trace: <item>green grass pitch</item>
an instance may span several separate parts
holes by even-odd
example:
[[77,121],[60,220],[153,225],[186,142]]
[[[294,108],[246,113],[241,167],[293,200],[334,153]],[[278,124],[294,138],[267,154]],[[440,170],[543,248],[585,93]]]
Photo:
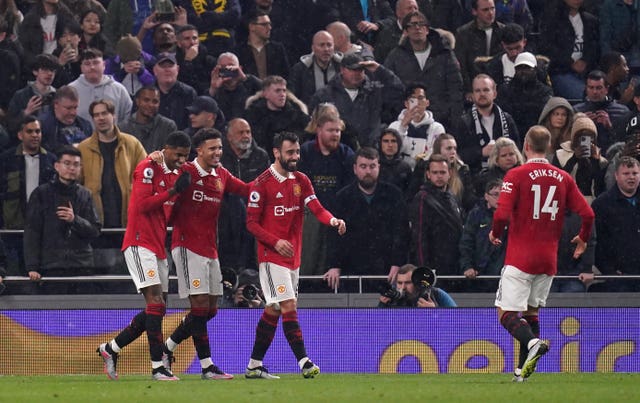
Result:
[[104,376],[0,376],[0,403],[38,402],[85,403],[112,402],[126,403],[135,402],[253,402],[257,403],[320,402],[340,403],[345,402],[369,403],[374,402],[510,402],[640,402],[640,374],[608,373],[534,373],[526,383],[512,383],[510,374],[396,374],[392,375],[370,374],[322,374],[314,379],[303,379],[301,375],[286,374],[279,380],[247,380],[241,375],[230,381],[203,381],[197,375],[182,375],[180,382],[163,382],[151,381],[149,376],[123,376],[117,381],[110,381]]

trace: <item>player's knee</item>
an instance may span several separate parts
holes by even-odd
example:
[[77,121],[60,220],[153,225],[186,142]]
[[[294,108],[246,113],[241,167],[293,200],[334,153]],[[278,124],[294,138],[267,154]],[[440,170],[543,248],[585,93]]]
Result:
[[284,313],[297,310],[297,304],[295,299],[291,299],[284,301],[280,302],[281,313],[285,314]]
[[211,320],[212,319],[217,315],[218,310],[217,306],[213,307],[210,307],[208,313],[207,320]]
[[191,305],[191,307],[204,308],[208,310],[209,308],[209,296],[204,294],[200,294],[202,295],[192,295],[189,297]]

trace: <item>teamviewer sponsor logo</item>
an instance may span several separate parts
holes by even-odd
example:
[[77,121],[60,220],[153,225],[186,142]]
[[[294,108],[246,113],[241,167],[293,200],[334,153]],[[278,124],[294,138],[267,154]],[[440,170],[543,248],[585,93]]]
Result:
[[198,202],[202,202],[204,198],[204,194],[203,192],[198,190],[194,190],[192,198],[193,200]]
[[299,206],[287,207],[289,208],[282,206],[274,206],[274,216],[284,216],[286,212],[287,213],[290,213],[300,209],[300,207]]

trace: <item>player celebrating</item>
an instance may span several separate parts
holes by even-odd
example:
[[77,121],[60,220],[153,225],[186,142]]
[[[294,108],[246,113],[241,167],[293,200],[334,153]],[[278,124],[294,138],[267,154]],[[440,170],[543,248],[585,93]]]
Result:
[[222,135],[217,129],[200,129],[191,140],[198,154],[195,160],[184,165],[183,170],[192,174],[193,179],[188,189],[177,200],[173,215],[172,256],[176,265],[180,298],[189,298],[191,309],[189,313],[166,342],[166,347],[169,357],[181,341],[191,336],[202,368],[202,379],[209,380],[232,379],[233,377],[218,368],[212,361],[208,335],[206,325],[217,313],[217,300],[223,293],[222,277],[217,250],[217,225],[220,208],[225,192],[230,192],[245,197],[249,195],[249,186],[232,175],[219,164],[222,153]]
[[128,327],[123,330],[110,342],[101,344],[97,350],[104,361],[105,372],[110,379],[114,380],[118,378],[116,367],[118,355],[122,348],[134,341],[146,330],[149,344],[152,364],[152,376],[154,380],[178,380],[163,363],[163,352],[162,319],[166,310],[165,296],[168,291],[168,268],[165,247],[165,241],[167,230],[167,217],[164,204],[170,204],[175,195],[187,189],[192,175],[185,171],[178,177],[180,167],[185,163],[190,151],[191,142],[189,136],[183,132],[178,131],[170,134],[160,155],[163,163],[157,164],[150,156],[139,163],[134,172],[131,197],[128,210],[128,222],[122,248],[128,269],[137,289],[145,296],[146,308],[135,316]]
[[245,376],[247,378],[279,379],[279,377],[269,374],[262,361],[274,337],[278,322],[281,315],[285,335],[305,378],[312,378],[320,373],[320,369],[308,358],[298,320],[296,306],[301,251],[302,229],[304,208],[308,207],[320,222],[338,229],[339,234],[344,234],[346,230],[345,221],[336,218],[320,204],[316,197],[311,183],[307,176],[297,171],[297,164],[300,158],[300,145],[296,134],[287,132],[275,134],[273,153],[276,161],[252,183],[247,212],[247,228],[258,241],[259,277],[267,305],[257,326],[255,341]]
[[528,162],[508,172],[504,178],[497,209],[494,214],[492,230],[488,236],[493,244],[499,245],[505,226],[509,224],[506,258],[495,300],[500,322],[520,343],[520,357],[513,381],[525,381],[535,370],[539,359],[550,348],[546,341],[539,339],[539,326],[538,315],[539,307],[544,306],[557,268],[557,251],[566,209],[577,212],[582,217],[582,226],[579,234],[571,240],[576,244],[574,255],[576,259],[585,251],[594,219],[593,212],[569,174],[549,164],[544,157],[550,142],[550,133],[544,126],[533,126],[526,134],[524,151]]

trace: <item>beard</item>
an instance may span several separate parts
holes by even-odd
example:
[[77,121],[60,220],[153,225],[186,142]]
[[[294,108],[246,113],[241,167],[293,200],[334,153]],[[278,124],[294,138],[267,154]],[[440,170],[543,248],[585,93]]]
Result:
[[358,179],[358,183],[361,188],[365,190],[370,190],[374,189],[377,183],[377,180],[370,176],[365,176],[364,178],[360,179]]
[[293,172],[297,171],[297,161],[289,160],[289,161],[282,158],[279,159],[279,164],[280,164],[282,168],[288,172]]

